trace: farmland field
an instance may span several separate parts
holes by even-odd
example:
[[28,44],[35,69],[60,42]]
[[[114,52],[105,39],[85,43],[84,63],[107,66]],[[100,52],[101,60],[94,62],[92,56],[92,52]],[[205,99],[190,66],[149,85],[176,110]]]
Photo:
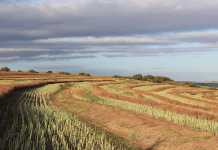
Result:
[[70,149],[87,150],[124,150],[128,149],[159,150],[213,150],[218,149],[218,90],[208,88],[198,87],[172,82],[156,83],[123,78],[101,77],[93,76],[89,77],[74,75],[45,74],[3,73],[0,76],[1,97],[0,102],[0,149],[20,150],[39,149],[72,150]]

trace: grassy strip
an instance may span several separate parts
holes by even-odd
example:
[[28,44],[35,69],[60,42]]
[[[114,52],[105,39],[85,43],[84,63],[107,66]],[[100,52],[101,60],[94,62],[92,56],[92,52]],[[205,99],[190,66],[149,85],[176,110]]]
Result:
[[202,101],[195,101],[191,99],[184,98],[173,94],[169,94],[165,92],[160,92],[155,94],[157,95],[169,98],[169,99],[180,102],[186,104],[196,106],[207,108],[209,107],[209,108],[213,106],[214,105],[210,105]]
[[137,96],[134,92],[130,90],[126,90],[123,88],[117,87],[114,85],[110,85],[108,86],[101,86],[101,88],[112,93],[121,95],[122,96],[130,96],[137,97]]
[[177,124],[179,125],[183,125],[191,127],[191,128],[203,131],[207,131],[212,133],[214,134],[218,134],[218,122],[205,119],[201,119],[194,117],[186,115],[180,114],[173,112],[152,107],[134,103],[111,99],[107,99],[93,95],[92,94],[90,91],[87,91],[85,97],[82,99],[86,100],[101,104],[106,105],[117,107],[125,110],[129,110],[140,113],[145,113],[155,118],[162,118]]
[[92,126],[85,122],[81,121],[75,116],[70,115],[64,112],[55,111],[46,104],[46,102],[50,96],[61,88],[60,84],[54,85],[56,84],[34,89],[27,90],[23,93],[16,93],[15,97],[9,101],[3,106],[1,106],[0,113],[1,120],[0,121],[1,130],[0,141],[0,149],[11,149],[16,150],[20,149],[25,150],[34,149],[47,150],[45,149],[58,150],[121,150],[136,149],[126,143],[123,139],[116,137],[104,131]]

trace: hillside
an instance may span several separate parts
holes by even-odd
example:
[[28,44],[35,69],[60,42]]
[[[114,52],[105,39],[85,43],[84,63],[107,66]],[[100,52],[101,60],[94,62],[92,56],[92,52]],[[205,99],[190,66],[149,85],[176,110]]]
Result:
[[161,83],[123,78],[104,77],[92,76],[86,76],[75,74],[69,75],[57,73],[30,73],[0,72],[0,84],[2,96],[0,100],[0,124],[1,128],[0,141],[1,149],[90,149],[109,150],[116,149],[124,150],[129,149],[166,150],[195,150],[204,149],[206,150],[217,149],[218,119],[217,111],[218,109],[218,90],[209,88],[197,87],[170,81]]

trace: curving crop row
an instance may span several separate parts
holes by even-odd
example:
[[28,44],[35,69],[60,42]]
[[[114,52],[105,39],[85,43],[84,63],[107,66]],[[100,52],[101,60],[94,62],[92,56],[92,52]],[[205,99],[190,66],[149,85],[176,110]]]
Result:
[[162,118],[168,121],[175,123],[175,124],[187,126],[197,130],[206,131],[210,132],[217,135],[218,133],[218,122],[216,121],[205,119],[198,118],[193,116],[190,116],[173,112],[150,106],[143,105],[125,101],[123,101],[115,99],[111,99],[97,96],[92,94],[91,91],[89,91],[87,90],[84,96],[80,96],[81,101],[82,100],[94,102],[100,104],[111,106],[115,107],[140,113],[144,113],[149,115],[155,118]]
[[19,149],[26,150],[76,150],[119,150],[134,149],[133,147],[127,144],[124,140],[114,136],[87,123],[82,121],[75,116],[70,115],[64,112],[55,111],[47,104],[52,94],[56,92],[62,88],[62,84],[55,84],[37,88],[32,88],[18,92],[14,93],[14,95],[10,98],[2,103],[0,111],[0,149],[21,150]]

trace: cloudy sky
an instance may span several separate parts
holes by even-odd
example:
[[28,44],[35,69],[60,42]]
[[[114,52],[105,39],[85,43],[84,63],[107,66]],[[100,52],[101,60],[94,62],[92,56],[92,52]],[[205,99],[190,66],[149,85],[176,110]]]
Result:
[[28,69],[33,68],[39,70],[60,70],[76,72],[84,71],[102,75],[111,75],[116,74],[125,75],[137,73],[160,75],[166,75],[178,80],[184,80],[207,81],[218,80],[218,0],[122,0],[37,0],[0,0],[0,66],[8,66],[14,69]]

